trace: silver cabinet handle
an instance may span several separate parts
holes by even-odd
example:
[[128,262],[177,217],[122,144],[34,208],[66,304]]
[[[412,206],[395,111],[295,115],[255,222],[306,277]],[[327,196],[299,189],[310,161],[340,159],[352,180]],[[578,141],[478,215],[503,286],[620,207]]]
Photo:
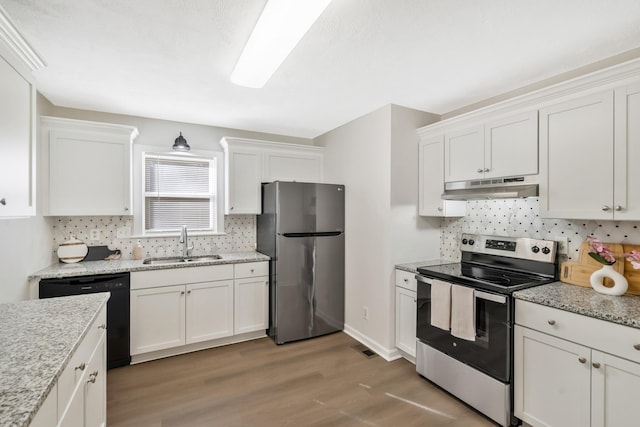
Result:
[[405,283],[408,283],[408,278],[405,278],[403,279]]
[[81,364],[74,368],[76,369],[73,370],[77,370],[84,371],[85,367],[86,369],[86,365],[83,361]]
[[593,365],[592,366],[597,369],[600,368],[600,363],[596,362],[595,362],[591,364]]
[[444,209],[442,207],[438,207],[437,209],[438,211],[442,211]]
[[187,294],[191,294],[191,290],[189,290],[188,289]]
[[105,329],[106,331],[106,324],[102,323],[104,324],[100,324],[98,327],[98,329]]
[[546,322],[550,325],[555,325],[556,321],[555,323],[555,320],[551,320],[553,319],[549,320]]
[[0,204],[4,206],[4,205],[8,204],[6,202],[6,200],[7,199],[3,198],[1,199],[0,200]]
[[231,205],[230,210],[233,210],[235,208],[232,206]]
[[606,205],[603,205],[601,209],[603,210],[601,211],[609,211],[610,209],[610,207]]
[[482,173],[483,171],[483,169],[482,168],[478,168],[477,171],[478,173]]
[[183,291],[181,291],[180,294],[183,295],[186,293]]
[[640,352],[640,344],[636,344],[633,346],[635,350],[639,350]]
[[124,207],[124,211],[128,211],[130,209],[128,207]]
[[622,206],[618,205],[617,205],[614,207],[615,211],[621,211],[623,209]]
[[254,269],[252,269],[251,268],[250,273],[254,273]]
[[586,363],[586,361],[587,359],[583,357],[579,357],[581,358],[578,358],[578,361],[582,364]]
[[89,380],[88,378],[87,383],[95,383],[98,375],[98,371],[96,370],[89,375]]
[[484,172],[488,172],[491,170],[488,168],[484,168],[483,172],[484,170]]

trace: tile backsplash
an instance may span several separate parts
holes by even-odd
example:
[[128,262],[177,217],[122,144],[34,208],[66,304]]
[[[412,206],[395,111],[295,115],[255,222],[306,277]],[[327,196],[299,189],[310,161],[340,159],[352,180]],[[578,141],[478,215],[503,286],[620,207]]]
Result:
[[532,197],[523,199],[510,199],[476,200],[467,202],[467,215],[462,218],[443,218],[440,247],[441,257],[446,260],[456,261],[460,259],[459,243],[461,234],[469,233],[516,237],[527,237],[550,240],[555,240],[566,237],[568,241],[567,260],[576,261],[580,245],[589,235],[594,235],[604,242],[617,243],[640,244],[640,222],[551,219],[539,217],[539,198]]
[[[132,217],[104,216],[106,217],[56,217],[53,222],[53,248],[56,252],[59,244],[69,239],[72,235],[83,241],[89,246],[108,246],[111,250],[121,249],[123,259],[133,259],[133,246],[140,240],[146,257],[158,257],[178,255],[182,252],[177,237],[130,238],[133,223]],[[193,255],[223,252],[238,252],[255,250],[256,238],[256,217],[252,215],[231,215],[225,216],[224,225],[225,235],[201,236],[193,235],[189,236],[190,243],[194,245]],[[95,229],[99,230],[101,237],[97,240],[90,240],[90,232]]]

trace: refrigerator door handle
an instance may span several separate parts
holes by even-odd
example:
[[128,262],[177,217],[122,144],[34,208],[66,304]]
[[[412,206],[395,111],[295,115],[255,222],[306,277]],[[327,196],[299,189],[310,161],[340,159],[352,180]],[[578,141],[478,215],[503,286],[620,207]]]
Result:
[[312,237],[325,237],[338,236],[342,234],[344,232],[340,231],[335,231],[331,232],[312,232],[304,233],[306,232],[298,233],[282,233],[281,235],[288,238]]

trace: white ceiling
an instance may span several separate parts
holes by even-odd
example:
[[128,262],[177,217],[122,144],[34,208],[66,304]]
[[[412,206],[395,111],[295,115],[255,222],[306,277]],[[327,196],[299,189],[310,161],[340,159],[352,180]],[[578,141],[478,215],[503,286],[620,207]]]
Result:
[[0,0],[13,22],[48,65],[35,73],[38,89],[53,105],[312,138],[389,103],[441,114],[629,50],[640,47],[640,0],[334,0],[263,89],[244,88],[231,84],[228,78],[266,0]]

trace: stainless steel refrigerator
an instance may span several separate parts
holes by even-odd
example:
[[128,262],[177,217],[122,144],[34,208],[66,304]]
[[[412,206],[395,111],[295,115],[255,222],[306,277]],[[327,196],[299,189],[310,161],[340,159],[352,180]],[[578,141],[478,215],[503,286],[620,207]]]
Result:
[[263,213],[257,217],[257,249],[270,257],[270,292],[269,335],[279,344],[322,335],[342,330],[344,326],[345,235],[344,226],[345,188],[341,185],[287,182],[278,181],[262,185]]

